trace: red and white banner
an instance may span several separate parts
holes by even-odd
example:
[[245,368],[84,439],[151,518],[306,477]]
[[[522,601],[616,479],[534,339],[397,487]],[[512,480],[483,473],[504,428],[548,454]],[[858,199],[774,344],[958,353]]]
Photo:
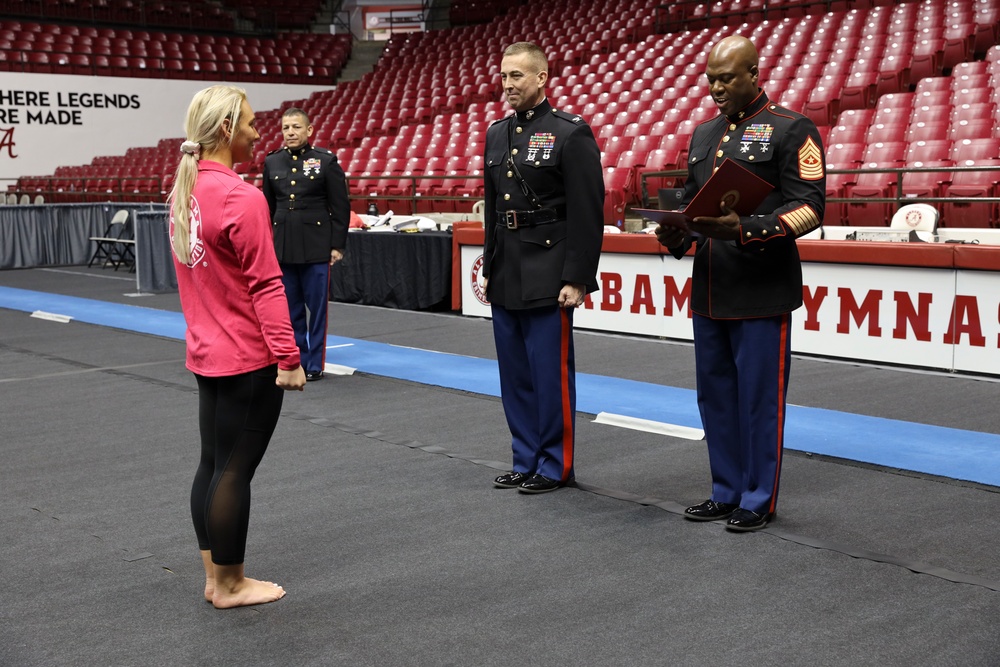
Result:
[[[946,268],[807,262],[803,262],[804,306],[793,314],[792,348],[795,352],[874,362],[1000,375],[1000,272]],[[669,255],[603,253],[599,268],[600,290],[590,295],[585,306],[578,310],[574,322],[578,328],[688,340],[692,338],[690,311],[691,256],[678,261]],[[461,247],[462,314],[489,317],[490,309],[481,290],[481,246],[465,245]]]

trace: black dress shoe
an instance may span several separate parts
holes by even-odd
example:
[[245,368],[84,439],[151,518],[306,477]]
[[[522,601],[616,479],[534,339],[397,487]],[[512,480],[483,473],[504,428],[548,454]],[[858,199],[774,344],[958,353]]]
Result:
[[565,486],[565,483],[559,480],[549,478],[538,474],[534,474],[523,482],[519,487],[519,491],[523,493],[530,493],[534,494],[550,492]]
[[498,488],[517,488],[530,477],[527,474],[518,472],[509,472],[495,478],[494,485]]
[[702,503],[687,508],[684,514],[685,518],[698,521],[714,521],[729,518],[732,514],[740,508],[737,504],[719,503],[712,500],[707,500]]
[[740,532],[745,532],[757,530],[764,528],[772,517],[770,513],[758,513],[743,508],[739,508],[733,513],[726,526],[728,530]]
[[307,371],[306,374],[306,379],[308,382],[317,381],[323,379],[324,375],[324,371]]

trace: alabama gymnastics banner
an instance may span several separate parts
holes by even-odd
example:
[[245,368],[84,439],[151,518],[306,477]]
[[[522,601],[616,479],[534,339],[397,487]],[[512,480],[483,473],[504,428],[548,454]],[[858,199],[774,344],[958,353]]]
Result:
[[[21,176],[49,175],[60,165],[87,165],[97,155],[121,155],[131,147],[154,146],[162,138],[182,137],[184,116],[194,92],[218,82],[0,72],[0,179],[15,179]],[[281,108],[286,101],[302,99],[329,86],[284,85],[234,82],[246,91],[251,104],[257,112]]]
[[[792,348],[796,352],[848,359],[978,373],[1000,376],[1000,272],[992,270],[966,270],[950,268],[803,262],[804,305],[793,313]],[[602,253],[598,274],[599,288],[575,314],[574,325],[580,328],[688,340],[692,339],[690,306],[691,256],[678,261],[670,255]],[[461,245],[462,314],[489,317],[491,313],[482,288],[482,246]]]

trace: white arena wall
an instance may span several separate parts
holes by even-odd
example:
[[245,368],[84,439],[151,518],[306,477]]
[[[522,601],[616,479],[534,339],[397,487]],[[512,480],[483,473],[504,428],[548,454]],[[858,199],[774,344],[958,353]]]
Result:
[[[123,154],[128,148],[155,145],[160,139],[183,136],[184,115],[194,93],[217,81],[85,76],[0,72],[0,186],[22,176],[51,175],[58,166],[88,164],[95,156]],[[286,101],[303,99],[320,90],[328,90],[332,86],[315,86],[228,82],[245,89],[254,111],[280,109]]]

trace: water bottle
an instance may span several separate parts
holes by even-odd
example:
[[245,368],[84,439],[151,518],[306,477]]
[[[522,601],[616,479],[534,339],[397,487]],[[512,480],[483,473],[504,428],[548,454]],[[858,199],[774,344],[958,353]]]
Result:
[[368,206],[367,214],[371,216],[378,216],[379,214],[378,208],[375,202],[371,202]]

